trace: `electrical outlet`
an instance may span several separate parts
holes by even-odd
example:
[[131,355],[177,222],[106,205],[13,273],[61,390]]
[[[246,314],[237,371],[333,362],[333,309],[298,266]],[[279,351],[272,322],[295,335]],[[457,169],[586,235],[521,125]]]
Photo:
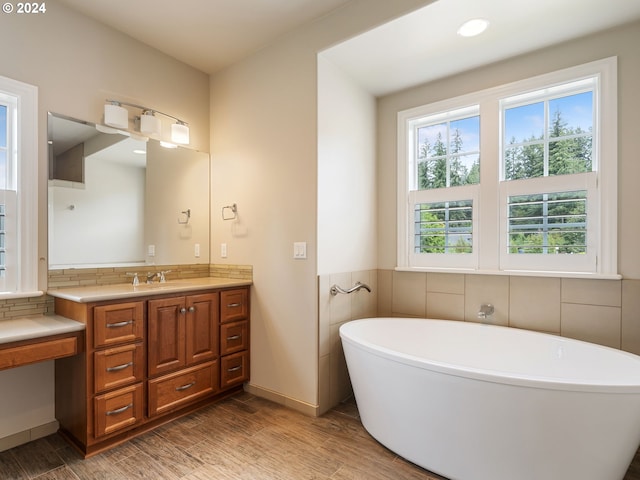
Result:
[[227,252],[227,245],[226,243],[222,243],[220,246],[220,254],[222,258],[227,258],[228,253]]
[[152,256],[151,257],[155,256],[155,245],[148,245],[148,256]]
[[200,244],[195,244],[194,247],[194,256],[196,257],[200,257]]

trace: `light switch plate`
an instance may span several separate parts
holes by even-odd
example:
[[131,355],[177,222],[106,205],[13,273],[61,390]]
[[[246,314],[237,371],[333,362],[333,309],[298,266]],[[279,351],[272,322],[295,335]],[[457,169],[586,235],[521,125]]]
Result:
[[296,259],[306,259],[307,257],[306,249],[307,247],[307,243],[305,242],[294,242],[293,254],[293,258]]

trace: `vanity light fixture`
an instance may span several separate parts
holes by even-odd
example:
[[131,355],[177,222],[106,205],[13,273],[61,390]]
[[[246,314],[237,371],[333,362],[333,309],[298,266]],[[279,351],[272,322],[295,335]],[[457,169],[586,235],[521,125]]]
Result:
[[145,110],[140,117],[140,133],[154,137],[159,137],[161,134],[161,120],[155,116],[154,111],[150,110]]
[[189,129],[187,125],[183,122],[178,120],[177,123],[172,124],[171,129],[171,137],[172,141],[178,144],[189,144],[190,139],[189,138]]
[[490,23],[486,19],[480,18],[476,18],[467,21],[463,24],[460,27],[457,31],[458,35],[465,37],[471,37],[476,36],[484,32]]
[[143,106],[121,101],[107,99],[104,108],[104,124],[119,129],[127,129],[129,125],[128,122],[128,110],[123,105],[141,110],[142,112],[139,118],[139,123],[140,133],[153,137],[161,138],[161,120],[155,115],[158,114],[173,119],[177,123],[171,124],[171,142],[178,144],[187,145],[190,141],[188,124],[174,116]]
[[104,106],[104,121],[105,125],[116,128],[123,129],[128,128],[128,111],[122,106],[120,102],[114,101],[109,101],[109,103]]

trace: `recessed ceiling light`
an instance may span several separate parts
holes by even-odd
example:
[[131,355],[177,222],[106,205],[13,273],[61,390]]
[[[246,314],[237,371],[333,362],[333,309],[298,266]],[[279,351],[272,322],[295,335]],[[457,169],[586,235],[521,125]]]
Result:
[[480,34],[485,31],[489,24],[487,20],[479,18],[475,18],[477,19],[472,19],[466,22],[458,29],[457,33],[464,37],[472,37]]

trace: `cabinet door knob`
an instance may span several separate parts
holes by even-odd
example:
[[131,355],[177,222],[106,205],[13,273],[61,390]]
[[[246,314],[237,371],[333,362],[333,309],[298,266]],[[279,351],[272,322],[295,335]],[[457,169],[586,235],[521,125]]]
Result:
[[190,306],[192,307],[189,307],[188,311],[191,312],[195,312],[196,308],[194,306]]
[[180,313],[183,314],[185,314],[187,310],[186,311],[186,307],[185,309],[184,307],[180,309]]

